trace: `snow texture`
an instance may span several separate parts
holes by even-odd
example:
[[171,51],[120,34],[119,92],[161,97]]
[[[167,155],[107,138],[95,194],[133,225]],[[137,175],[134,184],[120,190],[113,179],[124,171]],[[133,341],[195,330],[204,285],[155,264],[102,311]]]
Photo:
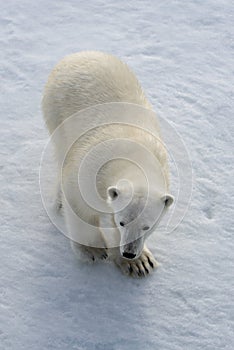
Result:
[[[157,349],[161,350],[198,349],[212,350],[219,349],[231,350],[234,346],[234,273],[233,204],[234,189],[233,180],[233,47],[233,24],[234,4],[231,0],[149,1],[80,0],[48,1],[10,0],[1,3],[1,59],[1,136],[0,145],[1,211],[0,348],[4,350],[40,350],[45,349],[108,350]],[[158,115],[168,119],[180,134],[186,145],[192,161],[194,175],[192,200],[189,211],[180,226],[171,234],[154,233],[149,245],[160,263],[158,270],[151,277],[141,280],[128,279],[111,264],[87,265],[79,264],[71,252],[68,240],[52,225],[41,203],[38,179],[40,157],[48,136],[42,119],[40,104],[43,87],[52,66],[65,55],[85,49],[106,51],[118,56],[128,63],[136,73]]]

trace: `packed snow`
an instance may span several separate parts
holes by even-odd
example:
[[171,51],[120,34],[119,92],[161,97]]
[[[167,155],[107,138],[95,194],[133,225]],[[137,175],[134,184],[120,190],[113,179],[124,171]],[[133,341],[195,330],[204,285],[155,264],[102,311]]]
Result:
[[[1,206],[0,348],[4,350],[95,350],[157,349],[162,350],[199,349],[212,350],[219,349],[232,350],[234,346],[234,278],[233,201],[234,192],[233,175],[233,69],[234,3],[228,0],[186,1],[173,0],[143,1],[85,1],[81,0],[45,1],[10,0],[1,3],[1,58],[1,137],[0,152]],[[82,50],[98,50],[111,53],[121,58],[134,70],[157,114],[173,126],[185,143],[193,167],[193,192],[189,209],[180,225],[171,233],[155,231],[149,245],[161,266],[148,278],[135,280],[126,277],[112,264],[99,264],[92,266],[79,263],[71,251],[68,239],[53,226],[42,205],[39,186],[39,168],[42,151],[48,139],[48,134],[43,122],[40,106],[43,87],[53,66],[65,55]],[[172,192],[175,185],[172,177]]]

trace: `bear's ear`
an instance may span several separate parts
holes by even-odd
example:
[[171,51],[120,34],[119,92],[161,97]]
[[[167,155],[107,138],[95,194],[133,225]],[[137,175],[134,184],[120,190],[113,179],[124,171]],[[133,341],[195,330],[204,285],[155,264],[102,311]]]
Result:
[[165,194],[161,199],[164,203],[165,207],[169,207],[174,201],[174,197],[173,196],[169,194]]
[[107,192],[107,196],[109,200],[114,200],[118,197],[120,192],[119,191],[116,187],[112,186],[110,187],[108,187]]

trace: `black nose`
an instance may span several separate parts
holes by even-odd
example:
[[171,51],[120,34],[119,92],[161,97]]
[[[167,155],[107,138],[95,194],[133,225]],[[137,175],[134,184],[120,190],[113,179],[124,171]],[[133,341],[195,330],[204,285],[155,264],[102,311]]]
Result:
[[123,254],[123,258],[124,257],[128,259],[134,259],[136,255],[136,254],[131,253],[127,252],[124,252]]

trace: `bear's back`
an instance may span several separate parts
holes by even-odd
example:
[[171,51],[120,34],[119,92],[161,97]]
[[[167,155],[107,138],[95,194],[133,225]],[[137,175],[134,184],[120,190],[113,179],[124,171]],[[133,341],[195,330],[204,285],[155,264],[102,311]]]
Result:
[[57,126],[68,117],[81,110],[99,104],[113,102],[125,102],[138,104],[151,109],[151,106],[147,100],[141,87],[136,77],[129,67],[117,58],[111,55],[99,52],[91,51],[72,54],[66,57],[58,63],[52,71],[49,77],[45,88],[42,106],[45,120],[51,134]]

